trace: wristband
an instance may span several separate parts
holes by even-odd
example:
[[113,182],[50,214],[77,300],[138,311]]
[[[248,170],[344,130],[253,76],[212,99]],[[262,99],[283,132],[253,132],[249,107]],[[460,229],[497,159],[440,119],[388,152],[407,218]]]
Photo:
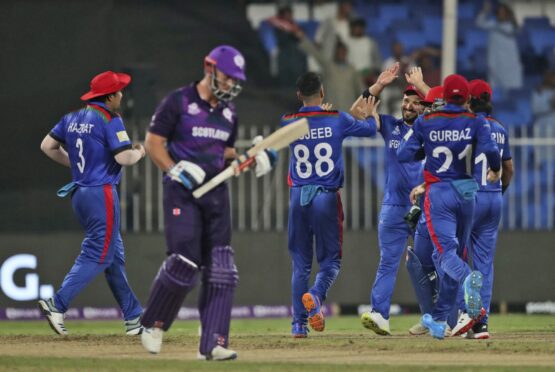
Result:
[[368,88],[364,90],[362,94],[361,94],[363,98],[367,99],[371,96],[373,96],[370,92]]

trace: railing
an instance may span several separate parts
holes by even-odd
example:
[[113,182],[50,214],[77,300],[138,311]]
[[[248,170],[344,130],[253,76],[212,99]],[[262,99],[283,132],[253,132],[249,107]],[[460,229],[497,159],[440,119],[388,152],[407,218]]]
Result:
[[[555,130],[548,128],[509,128],[509,134],[515,170],[513,180],[505,195],[501,227],[505,229],[554,229],[555,191],[554,179],[555,173]],[[351,139],[344,142],[345,183],[341,192],[345,215],[345,227],[350,230],[375,230],[385,182],[383,141],[379,136],[373,139]],[[283,231],[287,229],[288,199],[289,195],[287,181],[289,150],[281,151],[277,165],[270,175],[256,179],[253,171],[229,180],[233,229],[240,231]],[[122,179],[121,190],[122,228],[129,231],[140,232],[163,231],[161,171],[149,161],[143,161],[140,165],[128,168]],[[272,128],[264,127],[261,134],[259,128],[240,128],[237,144],[238,151],[243,151],[250,146],[250,139],[258,134],[268,135]]]

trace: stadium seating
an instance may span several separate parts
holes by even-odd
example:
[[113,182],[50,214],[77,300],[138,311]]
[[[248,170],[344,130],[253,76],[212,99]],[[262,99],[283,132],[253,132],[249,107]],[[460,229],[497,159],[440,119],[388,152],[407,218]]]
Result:
[[[367,33],[376,40],[384,59],[391,55],[391,44],[397,40],[404,45],[406,54],[421,47],[431,45],[440,45],[442,38],[442,10],[437,1],[429,0],[418,1],[418,5],[409,0],[384,0],[379,2],[368,0],[355,1],[355,12],[367,21]],[[524,85],[522,89],[504,92],[494,89],[495,117],[518,136],[532,135],[532,125],[534,121],[530,99],[533,89],[539,85],[543,78],[540,72],[547,65],[548,55],[555,47],[555,29],[547,16],[535,15],[532,8],[522,18],[517,38],[524,68]],[[533,199],[535,182],[539,182],[539,187],[547,190],[548,174],[555,175],[555,169],[547,172],[548,167],[553,167],[552,162],[547,162],[541,159],[541,172],[534,172],[534,148],[531,146],[515,147],[513,157],[521,175],[511,186],[512,206],[505,205],[503,224],[506,229],[509,225],[507,208],[517,208],[516,226],[547,227],[547,210],[555,208],[555,201],[550,205],[541,202],[541,211]],[[474,22],[481,5],[479,1],[459,0],[458,11],[458,31],[457,70],[470,79],[487,77],[487,32],[478,28]],[[376,149],[362,149],[355,154],[361,167],[370,168],[376,188],[381,191],[383,184],[379,181],[385,178],[381,164],[383,158]],[[300,24],[308,35],[313,36],[320,22],[303,20]],[[261,39],[267,49],[273,45],[262,22],[258,31]]]

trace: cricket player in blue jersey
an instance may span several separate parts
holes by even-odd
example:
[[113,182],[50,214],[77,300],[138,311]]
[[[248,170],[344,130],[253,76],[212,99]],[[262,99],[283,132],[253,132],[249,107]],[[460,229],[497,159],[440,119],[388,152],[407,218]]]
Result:
[[464,311],[460,316],[457,326],[453,331],[457,334],[462,334],[472,327],[472,331],[466,335],[476,339],[484,339],[489,338],[488,325],[488,318],[493,286],[493,263],[495,254],[498,231],[502,210],[502,194],[510,183],[514,170],[509,144],[509,137],[505,128],[491,116],[493,108],[491,102],[492,90],[488,83],[482,80],[474,80],[469,83],[470,89],[470,107],[471,111],[486,118],[490,125],[492,137],[498,146],[502,163],[502,175],[501,180],[494,183],[487,183],[487,172],[489,165],[483,149],[479,146],[475,149],[473,172],[474,178],[478,182],[479,188],[476,197],[476,203],[469,247],[474,269],[481,272],[483,276],[483,285],[481,290],[482,304],[486,311],[486,315],[475,324],[471,317]]
[[500,177],[501,169],[499,151],[491,136],[490,124],[483,118],[467,111],[464,107],[469,98],[469,86],[465,78],[455,74],[447,77],[444,81],[444,99],[446,104],[443,110],[425,115],[417,119],[413,127],[405,136],[398,151],[399,161],[405,162],[426,156],[424,178],[426,183],[425,210],[427,224],[435,250],[433,255],[434,263],[440,277],[440,286],[437,301],[431,314],[423,314],[422,325],[429,329],[432,336],[439,339],[444,339],[447,318],[456,301],[459,285],[463,285],[466,309],[471,318],[479,318],[483,313],[480,291],[482,286],[482,274],[478,271],[472,271],[461,256],[469,236],[474,212],[475,197],[478,186],[472,175],[471,164],[474,144],[481,148],[490,166],[486,178],[488,182],[496,182]]
[[[378,234],[380,253],[380,260],[371,294],[372,311],[362,314],[361,319],[363,325],[380,335],[390,335],[389,319],[391,298],[395,285],[399,265],[409,238],[413,233],[406,223],[404,217],[411,208],[409,197],[410,192],[418,183],[422,170],[423,164],[421,160],[400,164],[397,159],[397,150],[403,137],[409,130],[416,119],[423,111],[424,107],[421,103],[425,95],[412,84],[405,89],[402,104],[402,119],[397,119],[389,115],[380,115],[380,125],[379,130],[385,142],[385,163],[386,181],[379,219]],[[376,82],[363,95],[377,96],[383,89],[397,78],[398,63],[391,68],[381,73]],[[420,68],[413,68],[406,76],[408,81],[414,80],[413,74],[422,76]],[[426,92],[429,89],[420,78]]]
[[[223,183],[196,200],[192,193],[206,179],[210,179],[226,168],[226,162],[236,159],[235,142],[237,134],[238,118],[233,100],[242,91],[242,83],[246,80],[244,56],[236,49],[228,45],[220,45],[211,50],[204,60],[204,75],[202,79],[177,89],[168,94],[156,109],[145,140],[146,149],[155,164],[164,172],[163,183],[164,198],[163,202],[167,258],[163,262],[153,282],[146,307],[141,321],[145,329],[141,337],[144,348],[151,353],[160,353],[162,345],[164,332],[168,331],[173,323],[186,296],[196,285],[200,278],[201,285],[198,303],[201,325],[200,343],[197,357],[202,360],[229,360],[237,358],[237,352],[228,348],[233,299],[238,280],[238,273],[231,244],[231,217],[228,184]],[[256,175],[261,176],[270,171],[272,167],[268,151],[262,151],[256,157]]]
[[[342,142],[347,136],[370,137],[375,135],[377,130],[377,118],[373,97],[366,101],[366,116],[372,116],[365,120],[357,120],[348,113],[321,109],[324,96],[324,89],[320,76],[312,72],[308,72],[299,77],[296,84],[298,98],[304,103],[299,112],[283,116],[281,125],[284,126],[301,118],[308,118],[310,130],[307,135],[290,144],[291,155],[289,169],[290,201],[288,225],[288,247],[292,262],[292,299],[293,309],[292,336],[298,338],[307,337],[307,320],[313,330],[324,331],[325,321],[321,306],[327,296],[328,291],[339,273],[342,254],[343,226],[343,212],[339,190],[343,184],[344,174],[342,152]],[[312,287],[309,287],[314,243],[319,269]]]
[[73,299],[100,273],[104,271],[108,283],[123,313],[127,335],[136,335],[142,332],[140,321],[142,307],[130,287],[126,276],[124,248],[120,232],[120,207],[116,187],[120,180],[122,165],[129,166],[138,162],[146,154],[141,144],[132,145],[120,116],[116,113],[119,109],[122,97],[122,90],[132,81],[128,74],[106,71],[94,77],[90,84],[91,90],[80,98],[88,103],[85,108],[66,114],[44,139],[41,145],[41,150],[54,161],[71,168],[72,182],[58,191],[59,196],[71,195],[73,208],[86,233],[81,247],[81,251],[70,271],[66,276],[60,288],[51,299],[39,300],[39,308],[46,317],[52,329],[58,334],[63,335],[67,334],[64,322],[64,315]]

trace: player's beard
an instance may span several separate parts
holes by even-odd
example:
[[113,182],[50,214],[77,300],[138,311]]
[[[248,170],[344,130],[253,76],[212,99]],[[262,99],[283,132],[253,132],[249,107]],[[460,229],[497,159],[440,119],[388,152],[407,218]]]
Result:
[[412,124],[416,119],[418,117],[418,113],[416,111],[412,110],[402,109],[402,115],[404,122],[408,124]]

